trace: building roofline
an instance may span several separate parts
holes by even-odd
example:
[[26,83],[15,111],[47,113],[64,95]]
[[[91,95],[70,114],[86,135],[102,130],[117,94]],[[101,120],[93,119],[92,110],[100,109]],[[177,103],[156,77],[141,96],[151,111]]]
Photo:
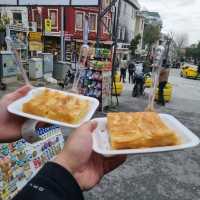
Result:
[[[123,0],[132,6],[137,10],[140,10],[141,7],[137,0]],[[133,1],[134,1],[134,2],[133,3]]]

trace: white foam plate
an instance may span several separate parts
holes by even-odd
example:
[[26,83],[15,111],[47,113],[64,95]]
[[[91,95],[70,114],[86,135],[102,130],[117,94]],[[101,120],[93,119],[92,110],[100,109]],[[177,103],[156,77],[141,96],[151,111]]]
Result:
[[179,145],[174,146],[156,147],[150,148],[134,149],[116,150],[112,150],[110,145],[108,132],[107,131],[107,119],[105,118],[98,118],[94,119],[98,124],[97,128],[93,134],[93,150],[96,152],[105,156],[123,155],[134,154],[152,153],[159,152],[165,152],[169,151],[180,150],[197,146],[200,142],[199,138],[175,118],[173,116],[166,114],[159,114],[164,123],[170,128],[176,132],[178,136],[182,139],[182,143]]
[[23,117],[40,121],[65,127],[76,128],[80,126],[84,123],[90,120],[98,107],[99,103],[99,102],[97,99],[76,94],[71,93],[64,91],[57,90],[48,88],[49,90],[59,92],[67,96],[74,96],[80,99],[89,101],[89,110],[88,112],[82,120],[77,124],[71,124],[53,120],[35,115],[29,114],[22,111],[22,108],[23,104],[30,100],[35,96],[39,94],[45,90],[46,89],[48,89],[44,87],[39,87],[41,88],[35,88],[30,91],[27,95],[19,99],[8,106],[8,110],[9,112]]

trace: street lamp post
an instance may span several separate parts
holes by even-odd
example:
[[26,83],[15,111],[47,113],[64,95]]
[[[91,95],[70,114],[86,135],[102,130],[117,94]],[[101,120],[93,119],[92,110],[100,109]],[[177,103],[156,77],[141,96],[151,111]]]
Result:
[[65,43],[64,28],[64,6],[61,6],[61,61],[65,61],[65,56],[63,55],[65,55],[64,51],[65,53]]
[[42,36],[43,48],[43,52],[44,50],[44,29],[43,16],[43,8],[42,7],[38,7],[37,9],[40,16],[40,21],[41,19],[40,23],[41,21],[41,30]]

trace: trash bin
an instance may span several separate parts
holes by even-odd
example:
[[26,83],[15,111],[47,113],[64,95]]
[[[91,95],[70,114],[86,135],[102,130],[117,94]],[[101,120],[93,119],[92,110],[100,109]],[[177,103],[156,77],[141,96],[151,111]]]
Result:
[[14,76],[16,76],[17,72],[17,68],[14,60],[13,55],[11,52],[5,51],[1,51],[0,54],[0,74],[1,78],[9,77]]
[[40,52],[39,57],[42,58],[43,62],[43,74],[48,74],[46,73],[50,74],[48,73],[53,73],[53,54],[49,53],[41,53]]
[[68,70],[69,70],[69,67],[67,62],[62,61],[58,61],[58,62],[54,64],[53,73],[53,78],[57,79],[55,80],[60,80],[60,81],[64,80]]
[[29,78],[33,80],[42,78],[43,76],[43,60],[40,58],[31,58],[29,61]]

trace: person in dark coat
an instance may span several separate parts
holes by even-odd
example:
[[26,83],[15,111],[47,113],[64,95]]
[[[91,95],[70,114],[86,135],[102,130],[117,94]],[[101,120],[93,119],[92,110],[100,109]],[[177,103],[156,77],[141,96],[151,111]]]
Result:
[[159,84],[158,89],[159,87],[158,96],[158,104],[162,104],[160,105],[165,106],[164,91],[164,89],[167,83],[168,83],[169,73],[170,75],[170,70],[168,66],[164,67],[162,67],[160,72],[159,79]]
[[129,83],[132,83],[133,85],[134,79],[135,64],[132,62],[130,62],[128,66],[129,79]]
[[120,81],[124,81],[122,82],[125,83],[126,77],[127,63],[127,57],[125,54],[123,58],[120,62]]
[[197,70],[197,77],[199,77],[200,75],[200,62],[199,62]]

